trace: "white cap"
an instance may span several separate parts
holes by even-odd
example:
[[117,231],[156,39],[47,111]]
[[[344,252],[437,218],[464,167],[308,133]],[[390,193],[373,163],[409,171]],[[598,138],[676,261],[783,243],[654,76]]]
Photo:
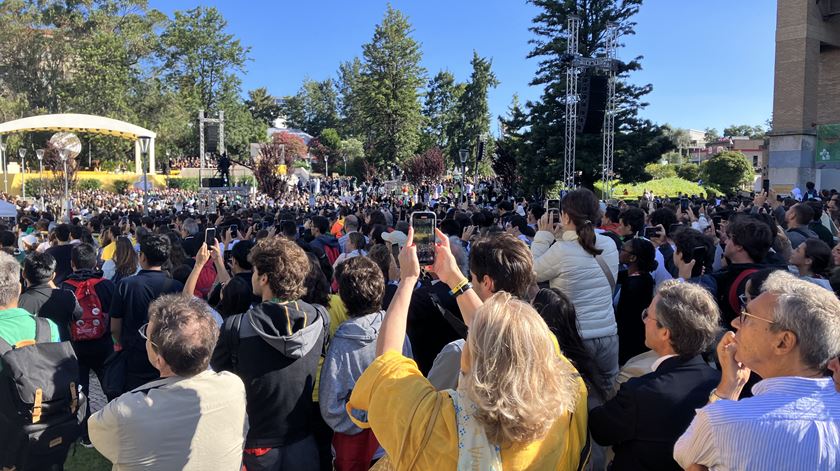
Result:
[[407,235],[401,231],[396,230],[392,232],[383,232],[381,235],[382,239],[392,244],[397,244],[400,248],[404,247],[407,241]]

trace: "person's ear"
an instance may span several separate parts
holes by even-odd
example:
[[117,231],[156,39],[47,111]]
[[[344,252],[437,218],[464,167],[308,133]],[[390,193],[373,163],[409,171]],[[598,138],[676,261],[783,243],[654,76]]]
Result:
[[490,293],[494,293],[496,292],[495,287],[495,283],[493,279],[488,275],[484,275],[483,280],[482,278],[481,283],[486,292]]
[[774,349],[777,355],[784,355],[788,354],[798,346],[798,338],[792,331],[782,331],[776,334],[776,339]]

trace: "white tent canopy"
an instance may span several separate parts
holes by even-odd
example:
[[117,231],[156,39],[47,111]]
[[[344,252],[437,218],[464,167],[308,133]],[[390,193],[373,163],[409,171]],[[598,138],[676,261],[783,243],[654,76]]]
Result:
[[37,131],[71,132],[78,133],[91,133],[118,137],[135,142],[135,161],[136,173],[142,173],[141,158],[138,138],[145,135],[151,138],[149,153],[149,173],[155,173],[155,143],[156,133],[149,130],[133,124],[106,117],[83,114],[51,114],[45,115],[28,117],[0,124],[0,136],[6,134]]
[[17,218],[17,209],[15,205],[11,203],[4,201],[0,201],[0,218]]

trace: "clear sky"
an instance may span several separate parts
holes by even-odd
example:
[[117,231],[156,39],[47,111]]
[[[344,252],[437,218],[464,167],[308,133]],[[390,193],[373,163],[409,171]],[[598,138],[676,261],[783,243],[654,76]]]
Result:
[[[621,39],[625,46],[618,53],[620,60],[642,55],[643,70],[632,75],[631,82],[653,84],[653,91],[646,99],[650,104],[641,114],[657,123],[696,129],[714,127],[721,131],[730,124],[764,124],[772,112],[775,20],[776,0],[646,0],[636,18],[636,36]],[[229,22],[228,29],[252,50],[243,79],[244,90],[265,86],[275,96],[295,94],[305,76],[318,80],[335,76],[339,63],[361,55],[361,45],[371,40],[375,25],[381,21],[387,4],[386,0],[320,0],[300,1],[278,0],[151,0],[151,6],[170,14],[177,9],[188,9],[200,4],[217,7]],[[423,52],[423,64],[431,75],[446,68],[462,81],[468,80],[473,49],[490,58],[501,85],[490,92],[490,108],[494,117],[505,113],[515,92],[523,101],[538,98],[542,89],[528,86],[536,67],[536,59],[526,59],[532,34],[527,30],[538,9],[522,0],[393,0],[391,4],[408,16]]]

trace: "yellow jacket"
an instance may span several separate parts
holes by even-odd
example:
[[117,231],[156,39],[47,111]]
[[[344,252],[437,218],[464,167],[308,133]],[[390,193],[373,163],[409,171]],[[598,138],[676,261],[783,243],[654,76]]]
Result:
[[[437,400],[436,396],[442,395],[444,399],[427,444],[420,452],[414,469],[441,471],[457,469],[458,441],[455,410],[448,393],[437,391],[418,369],[415,362],[394,351],[389,351],[377,358],[365,371],[356,384],[347,407],[348,413],[355,424],[363,428],[371,428],[397,470],[407,469],[421,444]],[[501,450],[502,464],[505,471],[534,470],[581,470],[588,459],[586,386],[579,377],[579,397],[573,414],[565,414],[557,419],[545,438],[526,444],[517,444]]]

